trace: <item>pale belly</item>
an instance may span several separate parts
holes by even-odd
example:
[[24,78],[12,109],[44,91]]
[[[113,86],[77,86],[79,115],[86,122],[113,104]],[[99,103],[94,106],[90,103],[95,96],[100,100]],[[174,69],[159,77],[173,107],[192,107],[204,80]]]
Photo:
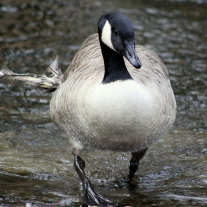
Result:
[[162,104],[162,98],[158,99],[154,97],[155,95],[149,89],[142,85],[131,80],[129,81],[119,81],[108,84],[102,84],[95,87],[87,92],[82,104],[79,105],[79,114],[76,123],[69,123],[76,125],[76,129],[80,132],[80,138],[83,145],[92,145],[98,148],[116,150],[127,151],[138,150],[147,147],[163,133],[171,127],[169,121],[169,114],[163,112],[165,107]]

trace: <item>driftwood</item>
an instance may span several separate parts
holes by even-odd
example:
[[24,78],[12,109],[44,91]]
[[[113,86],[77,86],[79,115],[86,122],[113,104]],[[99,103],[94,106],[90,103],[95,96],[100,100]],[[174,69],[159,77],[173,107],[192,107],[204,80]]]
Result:
[[46,72],[47,72],[48,75],[44,74],[40,75],[34,74],[19,74],[14,72],[8,68],[6,67],[0,70],[0,79],[5,79],[11,81],[20,81],[27,84],[34,85],[38,87],[46,89],[49,92],[55,91],[57,87],[62,83],[63,79],[63,74],[60,68],[59,69],[58,58],[57,56],[54,61],[51,63]]

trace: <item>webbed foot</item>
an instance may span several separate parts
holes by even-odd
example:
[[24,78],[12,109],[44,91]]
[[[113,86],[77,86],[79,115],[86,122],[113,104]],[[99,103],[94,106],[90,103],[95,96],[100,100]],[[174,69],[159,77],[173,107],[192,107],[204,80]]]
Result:
[[97,193],[89,180],[86,176],[84,171],[85,167],[85,163],[81,157],[79,156],[75,156],[74,163],[74,164],[76,171],[78,174],[82,184],[83,190],[83,198],[84,202],[88,205],[93,205],[106,207],[110,207],[115,206],[112,202],[98,193]]
[[139,164],[139,162],[143,157],[145,155],[148,148],[146,148],[144,149],[136,152],[132,152],[132,157],[130,161],[129,170],[129,176],[128,174],[129,182],[130,182],[134,176],[138,168]]

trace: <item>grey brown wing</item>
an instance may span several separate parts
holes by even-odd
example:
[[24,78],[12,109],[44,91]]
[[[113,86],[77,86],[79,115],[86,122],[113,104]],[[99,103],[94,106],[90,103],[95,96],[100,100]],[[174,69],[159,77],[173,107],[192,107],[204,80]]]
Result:
[[103,74],[104,70],[103,71],[104,67],[103,58],[101,52],[98,36],[98,34],[92,34],[84,41],[79,51],[77,52],[68,68],[65,72],[64,75],[64,80],[66,80],[71,74],[72,73],[81,73],[86,75],[90,75],[96,73],[96,74],[99,73]]
[[136,50],[142,64],[142,67],[139,69],[134,68],[127,60],[126,63],[127,67],[131,75],[135,81],[140,81],[144,84],[148,83],[149,82],[161,82],[159,81],[165,82],[169,80],[169,76],[168,71],[166,67],[162,61],[155,52],[154,52],[150,50],[145,47],[138,45],[137,47],[136,45]]

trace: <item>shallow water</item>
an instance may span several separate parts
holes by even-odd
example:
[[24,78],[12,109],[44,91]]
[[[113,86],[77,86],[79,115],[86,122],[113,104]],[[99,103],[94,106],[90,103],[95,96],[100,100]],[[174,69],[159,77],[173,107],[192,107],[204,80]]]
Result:
[[[167,0],[146,1],[140,0],[117,1],[73,0],[53,1],[27,0],[23,1],[1,0],[0,5],[0,66],[6,65],[17,72],[42,73],[47,67],[56,54],[60,55],[61,68],[65,69],[82,42],[91,33],[96,32],[96,22],[99,16],[104,13],[118,10],[129,16],[135,24],[137,43],[145,45],[156,51],[166,64],[169,70],[172,84],[176,97],[178,108],[175,126],[171,133],[152,146],[140,164],[140,168],[133,185],[128,186],[126,180],[130,155],[126,153],[116,153],[108,151],[86,151],[83,156],[87,165],[87,174],[92,180],[98,191],[113,200],[118,201],[123,205],[140,206],[197,206],[207,206],[207,93],[207,38],[206,34],[207,22],[207,3],[203,0]],[[51,121],[49,115],[49,105],[50,95],[38,89],[28,86],[0,81],[0,201],[0,205],[7,206],[15,206],[30,203],[37,206],[47,206],[51,205],[66,206],[81,206],[79,182],[73,167],[73,161],[67,146],[68,139],[62,133]]]

